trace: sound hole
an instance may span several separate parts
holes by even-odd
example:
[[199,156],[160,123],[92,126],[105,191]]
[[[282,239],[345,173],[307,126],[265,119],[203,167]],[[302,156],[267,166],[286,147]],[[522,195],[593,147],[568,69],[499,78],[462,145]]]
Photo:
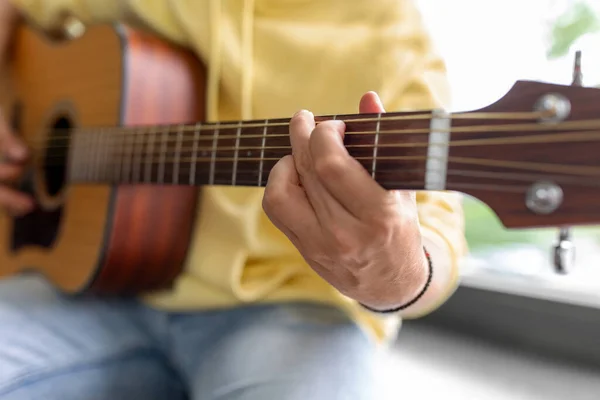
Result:
[[59,194],[65,184],[66,178],[66,169],[68,156],[69,138],[69,133],[72,126],[70,120],[65,116],[60,116],[52,126],[47,145],[46,155],[43,166],[44,176],[44,180],[46,184],[46,191],[49,196],[55,196]]
[[[34,211],[27,215],[14,219],[11,246],[11,250],[15,252],[24,247],[31,247],[52,248],[56,241],[60,227],[63,211],[63,205],[57,200],[52,198],[60,194],[66,182],[69,141],[69,132],[72,127],[70,120],[67,116],[60,116],[50,124],[48,136],[46,153],[41,167],[41,171],[43,185],[36,188],[33,169],[28,172],[21,183],[20,190],[35,197],[40,204]],[[40,190],[46,192],[40,194]]]

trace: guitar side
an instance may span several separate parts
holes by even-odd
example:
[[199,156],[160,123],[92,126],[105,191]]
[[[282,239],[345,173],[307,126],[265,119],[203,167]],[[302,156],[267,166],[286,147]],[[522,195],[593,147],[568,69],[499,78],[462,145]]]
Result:
[[[184,263],[192,233],[198,195],[198,187],[170,186],[144,186],[64,185],[64,171],[56,170],[46,155],[35,152],[36,145],[45,143],[56,149],[62,138],[48,133],[71,127],[189,123],[203,120],[204,67],[192,54],[149,35],[120,26],[99,26],[91,28],[80,38],[66,42],[53,42],[24,26],[18,30],[10,70],[10,88],[1,99],[4,112],[26,141],[34,149],[27,190],[34,192],[40,206],[37,211],[20,219],[0,214],[0,279],[31,270],[44,274],[53,284],[68,293],[132,294],[163,288],[169,285],[178,274]],[[53,156],[67,156],[59,152]]]

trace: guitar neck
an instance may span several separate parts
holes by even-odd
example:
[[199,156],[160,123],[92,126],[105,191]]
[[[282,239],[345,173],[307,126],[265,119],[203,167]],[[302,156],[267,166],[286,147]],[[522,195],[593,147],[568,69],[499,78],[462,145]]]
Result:
[[[344,143],[348,151],[380,185],[388,189],[423,190],[454,190],[466,192],[472,189],[498,190],[494,182],[506,184],[508,178],[518,183],[525,177],[532,182],[542,179],[561,179],[560,172],[569,168],[554,169],[539,163],[530,165],[523,161],[544,151],[550,154],[571,148],[574,153],[585,142],[593,143],[598,139],[597,120],[548,123],[549,111],[478,111],[458,113],[432,111],[324,116],[316,117],[317,123],[332,119],[344,120],[346,127]],[[289,134],[289,119],[116,128],[89,128],[72,131],[70,135],[55,132],[47,150],[47,166],[68,162],[68,173],[71,182],[122,184],[265,186],[270,172],[279,159],[291,153]],[[519,186],[516,190],[526,190]]]
[[[69,175],[72,182],[85,183],[187,185],[265,186],[271,169],[284,156],[291,153],[289,134],[289,119],[188,124],[165,126],[145,126],[126,128],[99,128],[72,132],[70,136]],[[427,112],[326,116],[315,117],[318,123],[330,119],[344,120],[346,124],[345,144],[349,154],[358,160],[377,182],[386,188],[403,189],[443,189],[445,185],[445,164],[447,160],[451,121],[451,116],[439,111]],[[64,133],[57,133],[50,148],[61,148],[66,150]]]

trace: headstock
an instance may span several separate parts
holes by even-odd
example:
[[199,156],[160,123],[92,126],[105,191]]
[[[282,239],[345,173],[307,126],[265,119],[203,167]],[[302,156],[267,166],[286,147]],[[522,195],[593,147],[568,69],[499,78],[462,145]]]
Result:
[[580,52],[575,61],[573,86],[527,81],[519,81],[498,101],[485,108],[453,117],[447,181],[447,188],[472,195],[488,205],[507,228],[561,227],[573,225],[600,224],[600,89],[581,87]]

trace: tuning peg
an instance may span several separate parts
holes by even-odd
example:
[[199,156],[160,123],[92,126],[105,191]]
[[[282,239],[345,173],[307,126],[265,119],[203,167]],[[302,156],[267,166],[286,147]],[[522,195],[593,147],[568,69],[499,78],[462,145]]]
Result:
[[571,272],[575,264],[575,246],[571,239],[571,228],[562,228],[559,232],[558,240],[554,246],[554,250],[553,259],[555,270],[557,273],[565,275]]
[[573,75],[573,80],[572,85],[575,86],[582,86],[583,84],[583,77],[581,65],[582,52],[579,49],[575,54],[574,60]]
[[[568,274],[574,266],[575,262],[575,246],[572,240],[572,235],[571,228],[567,227],[564,227],[559,230],[557,241],[553,247],[553,263],[556,272],[560,274]],[[573,77],[572,86],[582,86],[583,82],[582,63],[581,64],[582,52],[579,50],[575,53],[573,69]]]

